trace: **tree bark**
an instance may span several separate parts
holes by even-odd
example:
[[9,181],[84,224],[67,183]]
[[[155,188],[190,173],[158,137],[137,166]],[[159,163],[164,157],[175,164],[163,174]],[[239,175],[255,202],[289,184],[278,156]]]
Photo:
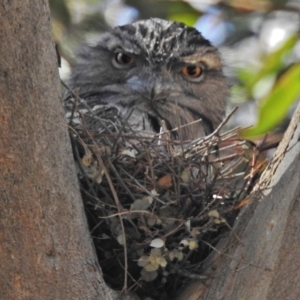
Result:
[[46,0],[2,0],[0,4],[0,94],[0,162],[1,166],[0,181],[0,299],[6,300],[11,299],[115,299],[115,294],[104,284],[89,233],[77,182],[76,173],[62,108],[60,87],[55,49],[52,40],[48,4]]
[[[115,299],[117,294],[108,289],[103,280],[88,230],[83,207],[78,188],[76,173],[62,108],[55,50],[51,35],[48,5],[46,0],[3,0],[0,5],[0,151],[0,300],[14,299]],[[299,271],[300,259],[298,253],[300,246],[299,196],[300,186],[300,155],[299,134],[300,109],[299,107],[272,162],[262,177],[260,187],[264,189],[261,194],[253,194],[253,201],[240,215],[233,229],[243,242],[238,241],[233,233],[220,242],[218,249],[207,261],[208,274],[214,275],[207,288],[202,282],[194,282],[177,299],[229,300],[300,299]]]
[[232,233],[221,241],[217,248],[220,252],[214,253],[207,261],[208,274],[214,274],[215,278],[211,279],[207,287],[199,281],[193,283],[182,293],[178,299],[183,300],[241,300],[245,299],[258,300],[284,299],[289,300],[300,299],[300,273],[299,269],[300,263],[299,251],[300,247],[300,204],[299,200],[300,182],[300,145],[299,141],[300,129],[298,125],[300,121],[300,106],[299,106],[270,164],[263,174],[259,184],[252,195],[252,203],[242,211],[233,229],[243,243],[240,243]]

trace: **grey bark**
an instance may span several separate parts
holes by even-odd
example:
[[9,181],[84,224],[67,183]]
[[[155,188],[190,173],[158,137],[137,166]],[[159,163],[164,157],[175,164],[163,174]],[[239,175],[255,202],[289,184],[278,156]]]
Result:
[[79,191],[73,159],[62,108],[56,54],[52,39],[48,4],[46,0],[5,0],[0,2],[0,155],[0,300],[14,299],[114,299],[115,294],[104,284],[89,234]]

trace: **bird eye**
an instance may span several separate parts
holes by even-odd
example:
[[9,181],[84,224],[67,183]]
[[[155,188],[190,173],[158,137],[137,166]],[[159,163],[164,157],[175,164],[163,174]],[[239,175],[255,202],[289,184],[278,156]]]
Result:
[[124,66],[128,66],[134,63],[134,59],[130,56],[122,52],[117,52],[115,55],[114,59],[117,64],[126,67]]
[[202,73],[202,68],[200,66],[194,65],[191,65],[183,67],[181,71],[184,76],[193,79],[195,79],[200,77]]

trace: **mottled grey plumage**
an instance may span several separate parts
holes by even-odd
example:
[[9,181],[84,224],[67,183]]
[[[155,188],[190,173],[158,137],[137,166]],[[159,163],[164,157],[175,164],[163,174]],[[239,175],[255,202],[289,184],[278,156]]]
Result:
[[[72,89],[80,88],[80,95],[91,106],[99,104],[111,105],[117,107],[121,115],[126,115],[130,109],[134,109],[130,122],[139,124],[144,130],[158,132],[161,120],[165,120],[170,129],[202,118],[202,122],[183,128],[180,133],[183,139],[192,139],[210,133],[221,120],[224,114],[227,88],[218,51],[195,29],[180,23],[172,22],[159,19],[150,19],[130,24],[113,28],[110,32],[104,33],[96,43],[83,48],[72,71],[69,84]],[[183,70],[193,73],[193,77],[184,75]],[[199,76],[194,77],[196,71],[201,72]]]

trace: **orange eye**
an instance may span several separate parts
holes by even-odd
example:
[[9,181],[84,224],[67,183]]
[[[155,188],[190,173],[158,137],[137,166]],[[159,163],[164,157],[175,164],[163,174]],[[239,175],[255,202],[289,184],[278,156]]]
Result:
[[115,55],[115,60],[118,64],[123,65],[129,65],[133,63],[134,61],[134,59],[130,56],[122,52],[117,52]]
[[190,78],[196,78],[200,77],[200,76],[202,73],[202,68],[200,66],[194,65],[189,65],[191,66],[186,66],[182,68],[182,71],[181,69],[183,75]]

